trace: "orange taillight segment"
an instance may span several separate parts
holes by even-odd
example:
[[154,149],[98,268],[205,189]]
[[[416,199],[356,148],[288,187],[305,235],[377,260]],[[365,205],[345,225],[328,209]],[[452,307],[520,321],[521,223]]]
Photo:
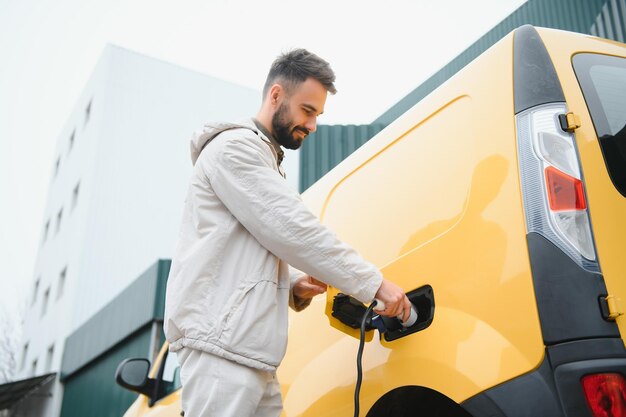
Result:
[[583,184],[581,180],[564,173],[552,166],[548,166],[545,170],[545,175],[547,186],[549,204],[552,211],[576,210],[582,210],[586,209],[586,202],[584,193]]
[[592,412],[593,417],[626,417],[626,382],[621,374],[615,373],[604,373],[602,374],[594,374],[584,376],[581,381],[587,402]]

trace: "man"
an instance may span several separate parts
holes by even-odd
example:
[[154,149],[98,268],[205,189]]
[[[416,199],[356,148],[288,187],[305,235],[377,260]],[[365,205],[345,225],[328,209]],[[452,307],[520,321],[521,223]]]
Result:
[[306,50],[298,49],[282,55],[273,63],[263,90],[263,102],[255,119],[242,122],[206,125],[192,140],[193,173],[186,201],[179,239],[168,281],[164,329],[172,352],[176,352],[181,365],[182,403],[186,417],[219,417],[278,416],[282,408],[282,400],[275,372],[284,355],[286,347],[288,306],[298,311],[306,307],[315,295],[323,293],[328,283],[363,302],[370,302],[376,297],[385,303],[384,315],[409,317],[410,303],[401,288],[383,278],[379,270],[361,257],[355,250],[338,240],[305,206],[296,192],[286,183],[281,165],[283,154],[281,147],[298,149],[308,134],[315,131],[317,118],[323,111],[328,92],[335,94],[334,74],[327,62]]

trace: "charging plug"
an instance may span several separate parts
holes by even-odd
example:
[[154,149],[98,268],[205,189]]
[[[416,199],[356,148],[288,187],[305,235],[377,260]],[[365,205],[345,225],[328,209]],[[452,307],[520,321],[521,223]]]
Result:
[[[412,326],[416,323],[418,318],[418,314],[415,305],[411,304],[411,311],[409,316],[406,321],[401,320],[403,319],[402,315],[397,316],[398,321],[400,322],[403,327],[407,328]],[[385,306],[384,302],[378,299],[375,299],[377,305],[374,307],[374,311],[379,313],[385,310]]]

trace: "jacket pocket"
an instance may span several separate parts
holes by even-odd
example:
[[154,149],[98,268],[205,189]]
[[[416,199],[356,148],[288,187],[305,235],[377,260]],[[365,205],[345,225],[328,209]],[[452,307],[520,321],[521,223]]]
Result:
[[288,306],[289,288],[279,287],[275,281],[263,280],[252,284],[244,289],[243,296],[238,304],[234,306],[229,315],[225,320],[223,330],[219,339],[219,343],[224,349],[251,359],[257,360],[277,367],[284,355],[286,349],[287,337]]

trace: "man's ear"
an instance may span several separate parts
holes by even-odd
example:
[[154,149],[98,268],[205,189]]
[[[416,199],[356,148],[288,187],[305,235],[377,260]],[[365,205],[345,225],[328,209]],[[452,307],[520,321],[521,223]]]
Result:
[[280,104],[283,99],[285,95],[285,91],[283,87],[280,84],[276,83],[274,84],[273,84],[269,91],[268,95],[270,105],[278,107],[277,106]]

